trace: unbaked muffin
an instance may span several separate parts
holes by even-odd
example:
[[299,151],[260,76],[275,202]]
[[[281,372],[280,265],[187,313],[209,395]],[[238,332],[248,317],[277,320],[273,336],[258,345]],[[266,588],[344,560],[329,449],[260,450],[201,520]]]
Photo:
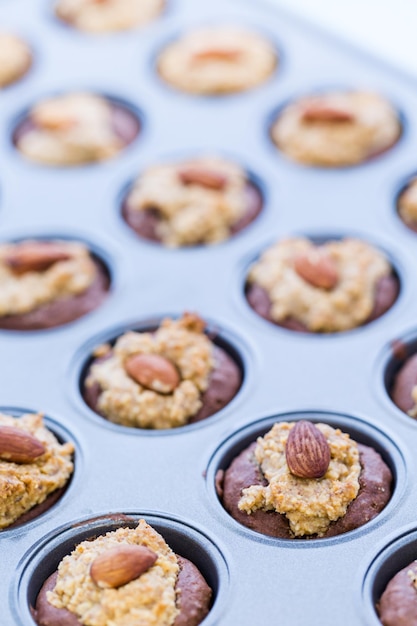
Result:
[[205,332],[205,322],[195,314],[186,313],[177,320],[166,318],[158,328],[150,332],[126,332],[117,339],[113,347],[108,344],[97,347],[83,385],[83,396],[90,408],[112,422],[125,426],[153,429],[173,428],[203,420],[226,406],[238,392],[242,381],[242,373],[239,366],[225,350],[214,343]]
[[104,160],[115,157],[136,138],[140,129],[139,121],[132,112],[122,105],[92,93],[71,93],[50,98],[46,98],[33,106],[24,120],[19,124],[14,133],[13,140],[18,150],[29,160],[45,165],[60,166],[69,166]]
[[368,160],[386,151],[396,143],[401,134],[401,124],[397,112],[387,100],[375,93],[359,91],[335,92],[304,97],[289,104],[278,115],[271,128],[271,136],[277,147],[288,157],[300,163],[316,166],[339,167],[355,165]]
[[124,218],[137,234],[147,239],[160,242],[167,246],[176,247],[218,243],[241,231],[257,217],[262,208],[262,195],[258,188],[249,180],[245,171],[239,165],[220,157],[203,156],[183,161],[156,165],[147,169],[139,176],[123,204],[122,211]]
[[17,81],[25,75],[31,66],[32,62],[32,55],[29,46],[20,38],[12,34],[2,32],[0,35],[0,88],[5,87]]
[[198,626],[210,610],[212,592],[199,570],[192,562],[174,553],[161,535],[142,519],[135,528],[120,528],[79,544],[70,554],[62,559],[56,572],[46,580],[38,596],[33,614],[38,626],[107,626],[111,622],[112,626],[125,626],[139,623],[143,626]]
[[92,255],[85,245],[78,242],[59,240],[25,240],[20,242],[0,244],[0,328],[11,330],[29,330],[44,329],[62,325],[74,320],[97,308],[107,296],[110,283],[109,275],[104,264]]
[[196,95],[217,95],[244,91],[255,87],[266,81],[275,70],[277,63],[277,55],[273,46],[266,38],[255,32],[236,26],[209,26],[192,30],[170,44],[160,53],[157,63],[157,68],[160,75],[167,83],[179,90]]
[[389,309],[397,298],[399,290],[399,281],[389,262],[381,252],[369,244],[357,239],[347,239],[328,241],[320,246],[305,238],[290,238],[281,240],[266,250],[250,269],[246,285],[246,297],[252,308],[261,316],[278,325],[291,330],[307,332],[336,332],[349,330],[367,323],[379,317]]
[[390,470],[381,457],[373,448],[357,443],[339,429],[326,424],[301,420],[297,422],[278,422],[264,435],[251,444],[238,455],[225,470],[219,470],[216,479],[218,494],[225,508],[236,521],[253,530],[270,536],[287,539],[332,537],[352,530],[370,521],[385,507],[391,496],[392,475]]
[[0,412],[0,529],[11,528],[32,520],[50,508],[62,495],[73,471],[72,457],[74,452],[74,445],[69,442],[61,444],[56,437],[45,425],[41,414],[25,414],[17,418]]
[[417,178],[413,178],[399,196],[397,206],[399,215],[404,223],[413,231],[417,232]]
[[406,567],[401,570],[391,579],[383,593],[377,605],[377,609],[381,622],[385,626],[417,626],[417,561],[413,561]]
[[165,4],[164,0],[58,0],[55,6],[55,12],[58,17],[70,25],[80,30],[96,34],[132,29],[145,24],[157,17],[161,12]]

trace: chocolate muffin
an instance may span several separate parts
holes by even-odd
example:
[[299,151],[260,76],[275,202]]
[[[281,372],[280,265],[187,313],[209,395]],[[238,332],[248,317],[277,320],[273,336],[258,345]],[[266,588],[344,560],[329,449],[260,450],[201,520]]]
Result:
[[164,0],[99,0],[58,0],[55,6],[55,12],[56,16],[71,26],[85,32],[99,34],[131,29],[144,25],[158,16],[164,8]]
[[148,168],[139,176],[124,202],[122,208],[123,217],[129,225],[140,236],[150,240],[160,242],[167,246],[176,247],[218,243],[241,231],[257,217],[262,208],[262,195],[258,188],[248,179],[245,171],[237,164],[218,157],[200,157],[189,160],[158,165]]
[[12,34],[6,33],[0,33],[0,89],[14,83],[19,80],[27,73],[31,66],[32,62],[32,55],[29,46],[20,38]]
[[329,167],[341,167],[359,164],[385,152],[397,142],[401,134],[401,124],[397,113],[390,103],[378,94],[360,91],[332,92],[324,94],[304,97],[286,106],[278,115],[271,128],[271,136],[277,147],[290,159],[307,165]]
[[212,27],[197,28],[186,34],[167,46],[160,54],[157,63],[157,68],[161,78],[175,88],[194,95],[218,95],[244,91],[254,88],[267,80],[275,70],[277,63],[277,55],[273,46],[266,38],[255,32],[240,27],[226,26],[210,26]]
[[83,384],[83,397],[92,410],[114,423],[130,427],[156,429],[173,428],[200,421],[214,414],[227,405],[239,390],[242,380],[242,373],[238,365],[226,351],[211,341],[205,333],[205,322],[195,314],[185,313],[180,319],[174,320],[166,318],[154,332],[127,332],[118,338],[113,347],[108,344],[97,348]]
[[50,328],[70,322],[97,308],[107,296],[110,283],[109,275],[103,263],[91,255],[88,249],[82,243],[59,240],[27,240],[16,243],[0,245],[0,328],[10,330],[34,330]]
[[[190,561],[174,553],[160,535],[142,519],[135,528],[121,528],[91,540],[84,541],[59,563],[58,570],[47,579],[39,593],[33,615],[38,626],[87,626],[92,623],[106,625],[111,617],[112,626],[139,623],[148,626],[198,626],[210,610],[212,591],[195,565]],[[94,622],[90,621],[94,614]]]
[[408,566],[401,570],[391,579],[383,593],[377,605],[377,609],[381,622],[385,626],[415,626],[417,623],[417,561],[413,561]]
[[397,206],[399,215],[403,222],[413,231],[417,232],[417,178],[413,178],[399,196]]
[[399,408],[411,417],[416,418],[417,416],[417,354],[413,354],[405,360],[396,374],[393,381],[390,394],[393,401]]
[[331,240],[319,246],[304,238],[289,238],[278,242],[266,250],[250,269],[245,290],[247,299],[252,308],[262,317],[275,324],[294,331],[328,333],[350,330],[374,320],[386,312],[396,300],[399,292],[399,281],[389,262],[382,253],[370,245],[357,239]]
[[13,140],[19,152],[31,161],[50,166],[70,166],[106,160],[117,155],[136,138],[140,129],[140,122],[131,111],[122,105],[92,93],[71,93],[42,100],[33,106],[24,120],[19,124],[14,133]]
[[220,469],[216,478],[218,495],[228,513],[241,524],[251,529],[269,536],[287,539],[311,539],[336,536],[359,527],[371,520],[385,507],[391,496],[392,472],[374,449],[354,441],[345,433],[328,425],[302,420],[298,422],[278,422],[263,436],[243,450],[224,471]]
[[0,499],[0,529],[16,527],[33,519],[49,509],[62,495],[73,472],[72,456],[74,451],[74,445],[68,442],[61,444],[45,425],[41,414],[26,414],[17,418],[0,412],[0,490],[2,495]]

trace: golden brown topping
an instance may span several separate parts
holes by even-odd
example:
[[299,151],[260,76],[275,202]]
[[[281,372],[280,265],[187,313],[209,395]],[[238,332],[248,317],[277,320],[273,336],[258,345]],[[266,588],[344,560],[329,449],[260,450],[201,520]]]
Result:
[[207,168],[196,166],[189,166],[180,170],[178,174],[180,181],[185,185],[192,184],[215,190],[223,190],[229,179],[223,174]]
[[64,261],[70,259],[70,254],[57,243],[41,242],[29,242],[18,245],[9,251],[5,258],[5,262],[15,275],[21,275],[30,272],[41,272],[46,270],[59,261]]
[[302,478],[321,478],[326,474],[330,461],[330,449],[325,437],[321,431],[312,423],[305,420],[301,420],[295,424],[289,433],[285,450],[287,464],[290,471],[293,475]]
[[91,565],[90,571],[90,575],[95,584],[99,587],[104,589],[120,587],[138,578],[152,567],[158,558],[157,554],[145,546],[139,545],[125,545],[121,544],[103,552],[95,558]]
[[45,453],[45,447],[42,442],[26,431],[10,426],[4,425],[0,427],[0,459],[20,464],[31,463]]
[[320,122],[341,123],[354,121],[355,117],[353,113],[346,108],[339,106],[329,104],[325,102],[312,102],[306,106],[302,116],[302,120],[309,123]]
[[329,290],[334,288],[338,284],[339,278],[337,268],[334,261],[327,251],[319,247],[313,248],[304,253],[298,254],[294,260],[294,267],[298,275],[310,284],[315,287]]
[[173,392],[180,383],[180,376],[177,369],[171,361],[161,355],[155,354],[136,354],[129,357],[125,362],[125,368],[128,374],[138,383],[144,387],[163,394],[169,394]]
[[202,61],[206,60],[213,61],[234,61],[238,60],[242,53],[242,50],[237,48],[229,48],[225,46],[224,47],[216,46],[218,47],[212,46],[195,52],[193,55],[193,60],[198,61]]
[[185,312],[182,317],[178,322],[180,326],[190,331],[198,333],[203,333],[206,327],[206,323],[198,314],[194,313]]

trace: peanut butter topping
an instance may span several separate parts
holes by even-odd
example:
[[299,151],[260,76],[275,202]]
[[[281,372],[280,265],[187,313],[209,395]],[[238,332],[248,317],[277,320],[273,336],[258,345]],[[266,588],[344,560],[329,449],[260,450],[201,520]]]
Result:
[[[97,270],[87,248],[81,244],[64,241],[38,242],[34,240],[27,240],[21,243],[0,245],[0,316],[28,313],[57,299],[69,297],[82,293],[88,289],[95,279]],[[49,250],[56,254],[44,255]],[[44,253],[43,258],[39,251],[41,247]],[[41,265],[42,257],[45,263]],[[47,256],[48,263],[44,260]],[[62,253],[60,258],[58,252]]]
[[296,161],[311,165],[335,167],[353,165],[361,162],[387,149],[397,141],[401,133],[401,126],[396,112],[389,102],[376,93],[359,92],[338,92],[303,98],[289,105],[280,113],[271,130],[273,141],[287,156]]
[[34,126],[22,133],[16,141],[17,148],[29,159],[46,164],[58,166],[79,164],[94,161],[101,161],[115,156],[124,146],[122,139],[117,134],[113,123],[112,112],[112,105],[102,97],[87,93],[73,93],[43,100],[34,106],[30,113],[30,119]]
[[29,48],[25,42],[18,37],[14,35],[6,33],[0,33],[0,87],[4,87],[20,79],[27,71],[31,64],[31,53]]
[[[119,338],[105,360],[93,364],[85,382],[86,388],[98,383],[101,391],[98,400],[98,410],[110,421],[127,426],[159,429],[183,426],[202,406],[201,395],[208,387],[210,375],[214,365],[211,342],[204,333],[204,322],[193,314],[184,314],[180,320],[165,319],[154,333],[127,332]],[[151,384],[149,378],[150,363],[147,363],[146,378],[146,386],[140,384],[141,377],[128,366],[134,355],[158,355],[168,360],[176,369],[180,377],[180,381],[174,385],[166,385],[167,381],[161,379],[161,368],[155,376],[156,384]]]
[[180,90],[195,94],[219,94],[246,90],[252,88],[265,81],[274,71],[277,61],[276,52],[268,40],[256,33],[242,28],[223,26],[196,29],[166,47],[160,55],[158,61],[158,70],[163,79]]
[[399,199],[398,206],[399,213],[404,222],[407,224],[417,226],[417,180],[415,177],[409,184],[405,191],[401,194]]
[[227,239],[230,235],[230,229],[245,213],[248,205],[246,172],[237,165],[221,158],[211,157],[202,157],[187,161],[155,166],[146,170],[137,180],[127,202],[130,209],[137,211],[156,209],[161,218],[157,228],[157,235],[165,245],[174,247],[205,243],[210,244]]
[[361,469],[357,444],[346,434],[325,424],[315,424],[326,439],[330,450],[330,462],[327,470],[322,478],[300,478],[291,473],[287,465],[285,452],[288,436],[295,423],[282,422],[277,424],[263,437],[259,437],[255,451],[255,459],[268,482],[267,486],[252,486],[242,490],[242,496],[238,505],[240,510],[250,514],[259,509],[266,511],[275,511],[286,516],[289,522],[291,532],[296,538],[315,534],[319,536],[325,534],[331,523],[345,515],[348,506],[356,497],[359,491],[359,477]]
[[[0,491],[2,495],[0,499],[0,528],[5,528],[15,522],[25,513],[42,502],[52,493],[66,484],[73,471],[72,455],[74,451],[73,443],[60,444],[52,433],[44,426],[42,414],[27,414],[17,418],[0,413],[0,428],[7,427],[9,441],[14,429],[26,433],[45,448],[43,454],[27,455],[27,448],[25,462],[15,462],[8,460],[0,459]],[[18,446],[20,441],[16,438]]]
[[[297,260],[303,255],[308,255],[315,260],[317,248],[309,240],[301,238],[293,238],[279,241],[263,253],[260,259],[251,268],[248,278],[248,283],[255,283],[267,291],[271,302],[271,317],[278,323],[289,318],[293,318],[303,323],[309,330],[317,332],[336,332],[354,328],[365,322],[370,316],[374,307],[376,287],[380,279],[391,274],[391,266],[382,254],[370,245],[359,240],[349,239],[328,242],[321,247],[337,278],[333,283],[326,283],[324,289],[318,280],[315,285],[297,270]],[[317,271],[318,264],[311,266]]]
[[[130,626],[134,624],[150,626],[172,626],[179,612],[176,606],[176,592],[175,587],[179,571],[179,567],[176,556],[159,534],[142,519],[135,529],[123,528],[110,532],[91,541],[85,541],[79,544],[72,553],[64,558],[59,565],[57,582],[54,590],[47,593],[48,602],[58,609],[64,608],[75,614],[81,623],[86,626]],[[90,574],[91,564],[106,551],[127,546],[144,546],[156,554],[157,558],[153,565],[138,577],[116,588],[102,588],[95,583]]]
[[164,0],[59,0],[55,7],[56,16],[81,30],[97,34],[115,31],[131,29],[145,24],[155,18],[162,10],[164,6]]

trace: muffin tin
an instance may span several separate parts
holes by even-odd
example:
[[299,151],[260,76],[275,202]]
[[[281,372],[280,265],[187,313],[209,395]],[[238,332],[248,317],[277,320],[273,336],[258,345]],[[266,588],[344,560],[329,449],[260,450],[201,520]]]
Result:
[[[416,552],[416,464],[417,424],[391,404],[383,380],[395,338],[415,336],[416,235],[402,224],[396,211],[396,196],[406,177],[416,169],[417,97],[412,80],[274,8],[236,0],[197,3],[190,0],[172,0],[161,18],[138,30],[96,37],[65,27],[54,18],[50,0],[5,0],[0,7],[1,26],[28,38],[34,50],[34,65],[24,80],[2,91],[0,154],[0,229],[2,241],[60,233],[86,242],[107,264],[113,280],[109,297],[97,310],[69,325],[47,331],[23,332],[0,331],[3,364],[1,406],[44,412],[76,445],[76,472],[63,499],[42,516],[23,526],[0,532],[3,574],[0,584],[3,625],[34,626],[28,608],[43,580],[74,541],[112,526],[120,514],[143,516],[174,541],[174,549],[197,563],[213,585],[216,601],[203,625],[248,625],[271,619],[290,626],[313,624],[328,626],[378,623],[372,604],[385,577],[386,559],[374,560],[375,548],[391,550],[388,537],[406,523],[411,562]],[[364,439],[373,438],[391,464],[397,483],[388,507],[368,525],[331,540],[295,541],[276,540],[253,533],[235,523],[220,506],[212,483],[220,452],[244,432],[261,433],[266,417],[301,416],[307,412],[328,414],[330,423],[345,422]],[[93,346],[123,329],[148,327],[165,315],[179,315],[185,310],[198,311],[240,355],[245,382],[234,400],[218,414],[197,424],[169,431],[143,431],[115,426],[93,414],[80,397],[80,378]],[[355,234],[387,252],[401,280],[401,292],[394,306],[381,318],[356,330],[326,336],[296,333],[271,325],[250,309],[243,292],[248,266],[272,240],[297,233],[325,239],[334,233],[340,236]],[[121,218],[121,203],[127,187],[138,172],[157,161],[206,152],[221,153],[242,163],[254,176],[264,196],[264,209],[254,223],[231,239],[217,246],[170,250],[138,238]],[[291,162],[273,146],[268,130],[276,111],[297,96],[336,87],[373,89],[385,95],[400,113],[404,130],[399,142],[385,154],[360,166],[330,170],[302,166]],[[13,147],[12,136],[23,110],[45,95],[74,89],[87,89],[112,96],[137,110],[142,126],[139,137],[116,158],[103,163],[59,169],[29,163]],[[184,95],[165,85],[155,73],[156,53],[181,32],[204,22],[242,24],[263,32],[274,41],[280,56],[277,72],[262,86],[244,93],[213,98]],[[360,592],[372,575],[372,591]]]

